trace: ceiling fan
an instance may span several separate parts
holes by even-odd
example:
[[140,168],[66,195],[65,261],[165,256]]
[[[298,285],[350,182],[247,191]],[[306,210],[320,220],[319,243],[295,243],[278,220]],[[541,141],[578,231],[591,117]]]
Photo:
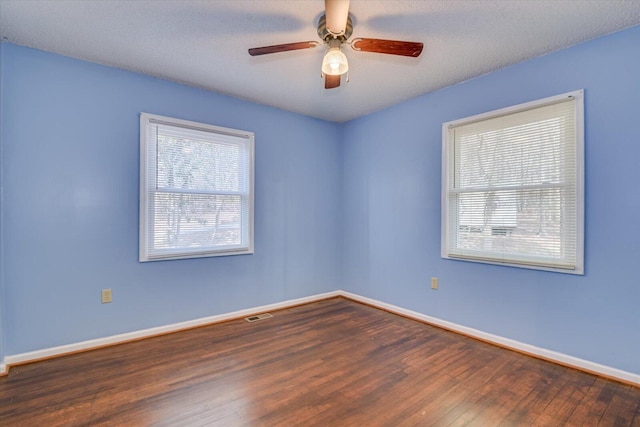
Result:
[[319,18],[317,32],[322,42],[310,41],[299,42],[252,48],[248,50],[250,56],[255,56],[311,48],[324,44],[327,48],[322,65],[322,74],[325,79],[325,88],[329,89],[339,87],[342,75],[348,71],[348,61],[342,50],[343,44],[349,44],[354,50],[359,51],[388,54],[412,57],[417,57],[422,53],[423,43],[369,38],[356,38],[347,42],[353,31],[352,21],[349,15],[349,0],[325,0],[325,13]]

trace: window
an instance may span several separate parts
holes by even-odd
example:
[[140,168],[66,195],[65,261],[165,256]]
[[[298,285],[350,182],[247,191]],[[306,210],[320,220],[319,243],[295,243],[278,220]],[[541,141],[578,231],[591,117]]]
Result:
[[584,180],[583,127],[583,90],[565,94],[443,124],[442,225],[442,257],[578,274],[583,274],[583,184]]
[[141,262],[159,260],[242,254],[253,254],[253,197],[254,137],[252,133],[142,113],[140,119],[140,249],[139,258]]

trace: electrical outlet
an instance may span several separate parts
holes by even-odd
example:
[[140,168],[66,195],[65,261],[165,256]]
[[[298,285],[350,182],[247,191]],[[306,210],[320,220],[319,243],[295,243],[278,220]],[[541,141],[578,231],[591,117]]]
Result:
[[103,304],[112,302],[112,290],[110,289],[102,289],[101,294],[101,301]]
[[431,280],[431,288],[434,290],[438,290],[438,278],[436,277],[432,277]]

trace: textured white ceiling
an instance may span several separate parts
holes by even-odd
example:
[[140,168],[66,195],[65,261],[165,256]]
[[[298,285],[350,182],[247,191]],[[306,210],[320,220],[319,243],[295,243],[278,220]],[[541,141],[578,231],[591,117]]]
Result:
[[140,72],[327,120],[342,122],[379,110],[404,100],[445,87],[506,66],[640,23],[640,0],[422,0],[352,0],[350,9],[354,25],[353,37],[382,38],[423,42],[426,48],[418,59],[345,50],[350,62],[350,82],[326,91],[320,75],[323,47],[256,57],[248,56],[247,48],[317,39],[316,23],[324,8],[323,0],[289,1],[215,1],[19,0],[0,0],[0,36],[2,40],[103,64]]

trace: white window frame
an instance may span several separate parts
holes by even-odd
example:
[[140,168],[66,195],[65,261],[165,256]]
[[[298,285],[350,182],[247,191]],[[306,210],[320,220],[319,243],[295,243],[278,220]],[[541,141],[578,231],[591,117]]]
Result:
[[[513,106],[444,123],[442,127],[442,159],[441,202],[441,258],[531,269],[549,271],[580,275],[584,275],[584,90],[577,90],[571,92]],[[453,139],[453,128],[468,124],[496,118],[561,102],[569,98],[574,99],[575,151],[575,220],[576,227],[575,234],[575,267],[567,268],[537,263],[527,263],[502,261],[490,256],[484,259],[480,250],[478,256],[466,256],[458,254],[452,254],[449,246],[452,240],[450,239],[454,224],[450,223],[450,192],[453,188],[452,178],[453,174],[450,170],[450,156],[454,156]]]
[[[140,174],[139,219],[139,262],[195,258],[250,254],[254,253],[254,174],[255,162],[254,133],[250,132],[179,119],[146,113],[140,113]],[[248,200],[248,224],[242,227],[242,233],[248,233],[247,244],[220,247],[170,249],[161,254],[151,251],[153,245],[151,235],[154,229],[153,218],[153,208],[150,202],[154,198],[156,184],[155,180],[150,177],[150,173],[155,174],[157,160],[156,155],[156,142],[149,139],[149,126],[157,124],[208,133],[230,139],[236,139],[248,145],[249,165],[246,180],[248,187]],[[224,195],[229,193],[211,191],[206,194],[218,195]]]

